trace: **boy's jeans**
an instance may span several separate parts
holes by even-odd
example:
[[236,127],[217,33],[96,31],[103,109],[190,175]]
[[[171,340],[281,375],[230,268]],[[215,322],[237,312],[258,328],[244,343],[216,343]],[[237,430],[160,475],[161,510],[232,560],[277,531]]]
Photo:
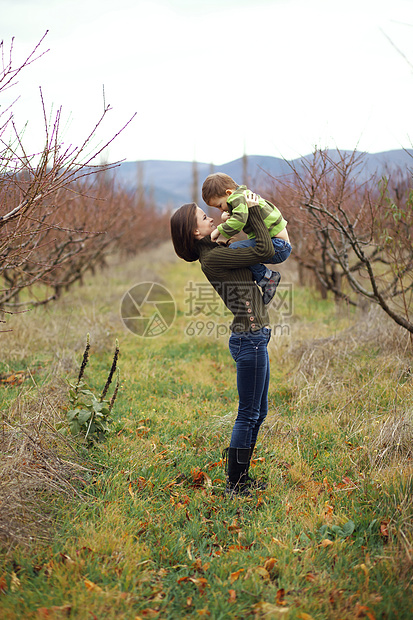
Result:
[[270,374],[269,358],[267,348],[271,335],[270,327],[265,327],[256,332],[232,333],[229,340],[229,349],[237,367],[237,386],[239,398],[238,414],[233,429],[230,443],[230,447],[237,448],[250,448],[256,441],[259,429],[268,412],[268,393]]
[[[272,241],[275,252],[273,258],[265,262],[272,264],[283,263],[290,255],[292,250],[291,244],[284,240],[273,236]],[[257,284],[259,284],[265,277],[269,278],[271,274],[269,269],[268,269],[262,264],[258,263],[249,267]],[[245,240],[236,241],[228,246],[233,249],[249,247],[256,245],[256,239],[247,239]]]

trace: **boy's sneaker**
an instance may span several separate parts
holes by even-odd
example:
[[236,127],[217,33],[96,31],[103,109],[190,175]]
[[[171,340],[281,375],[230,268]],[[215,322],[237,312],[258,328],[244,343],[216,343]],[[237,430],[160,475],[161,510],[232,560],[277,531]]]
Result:
[[263,301],[265,305],[269,304],[273,298],[275,294],[276,290],[281,279],[280,272],[272,271],[270,277],[266,283],[262,288]]

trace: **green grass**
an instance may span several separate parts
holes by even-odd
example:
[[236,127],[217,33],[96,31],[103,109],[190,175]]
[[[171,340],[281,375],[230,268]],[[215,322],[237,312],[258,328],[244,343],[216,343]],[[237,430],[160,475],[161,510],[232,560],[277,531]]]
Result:
[[[409,451],[391,460],[374,460],[378,429],[391,413],[411,410],[411,380],[406,372],[410,352],[379,338],[368,338],[361,319],[352,312],[337,313],[333,300],[320,301],[312,291],[296,289],[290,336],[272,340],[270,350],[272,373],[269,416],[259,438],[253,475],[268,477],[269,489],[250,498],[228,499],[223,493],[225,475],[220,453],[228,443],[237,405],[235,368],[227,349],[227,337],[185,336],[185,286],[188,281],[203,281],[197,265],[152,260],[152,277],[164,283],[175,296],[179,313],[171,329],[160,338],[141,340],[122,328],[118,308],[122,295],[132,284],[148,280],[144,259],[139,258],[124,266],[116,265],[48,308],[39,308],[30,316],[12,317],[16,332],[5,335],[10,356],[3,359],[0,373],[36,367],[39,385],[57,376],[77,377],[87,331],[91,333],[92,354],[85,377],[97,391],[103,386],[112,357],[115,339],[119,338],[122,386],[115,408],[114,431],[106,443],[80,458],[88,470],[77,486],[84,500],[50,497],[55,526],[48,543],[5,549],[0,567],[0,616],[11,619],[49,617],[102,618],[286,618],[291,619],[412,618],[412,469]],[[3,410],[21,389],[35,389],[29,374],[21,385],[2,388]],[[348,536],[337,534],[341,527],[353,521],[355,530]]]

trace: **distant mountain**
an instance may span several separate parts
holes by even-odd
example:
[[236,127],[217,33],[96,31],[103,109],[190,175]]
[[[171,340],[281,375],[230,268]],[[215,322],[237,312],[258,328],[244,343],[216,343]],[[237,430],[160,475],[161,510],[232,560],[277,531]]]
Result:
[[[124,162],[114,172],[116,179],[130,190],[133,190],[143,183],[146,192],[153,195],[154,203],[159,206],[176,208],[185,203],[192,201],[193,170],[194,162],[159,160],[147,160],[138,162]],[[413,170],[413,150],[404,150],[400,149],[372,154],[364,153],[363,177],[367,177],[374,173],[385,174],[396,169],[406,169]],[[268,156],[250,155],[248,159],[248,176],[251,189],[258,189],[269,179],[268,175],[275,177],[280,177],[291,174],[291,168],[288,162],[280,158]],[[241,158],[213,168],[215,172],[221,171],[229,175],[237,182],[241,183],[243,176],[243,160]],[[198,203],[201,207],[205,206],[201,197],[201,189],[203,181],[211,171],[211,164],[197,162],[197,170],[199,182]],[[303,160],[312,156],[307,156],[295,159],[289,162],[299,169]],[[329,154],[334,160],[338,158],[338,151],[330,150]]]

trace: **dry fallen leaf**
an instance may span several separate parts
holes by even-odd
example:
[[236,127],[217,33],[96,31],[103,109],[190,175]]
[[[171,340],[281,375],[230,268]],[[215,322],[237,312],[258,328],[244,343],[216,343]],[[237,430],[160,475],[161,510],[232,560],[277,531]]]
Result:
[[264,563],[264,568],[269,572],[272,570],[277,562],[277,561],[275,558],[271,557],[272,558],[268,558]]
[[136,434],[141,435],[139,436],[146,434],[150,431],[150,428],[146,426],[142,425],[135,429]]
[[193,479],[193,486],[197,488],[199,487],[206,486],[207,488],[211,488],[212,486],[212,481],[210,477],[205,472],[198,469],[193,469],[191,472]]
[[273,618],[288,613],[290,608],[286,607],[277,607],[276,605],[262,601],[260,601],[252,607],[253,611],[257,614],[262,614],[264,617],[267,616],[270,618]]
[[55,561],[51,560],[45,565],[44,566],[44,573],[46,577],[50,578],[54,570],[54,562]]
[[11,581],[10,588],[12,592],[15,592],[20,588],[21,584],[21,583],[15,572],[12,572],[11,575]]
[[230,574],[230,582],[231,584],[235,582],[239,577],[242,572],[244,572],[245,569],[242,568]]
[[42,607],[37,609],[37,619],[57,618],[61,618],[63,615],[69,617],[71,614],[71,609],[72,609],[71,605],[65,605],[61,606],[53,606],[49,608]]
[[24,377],[23,375],[23,371],[21,371],[9,375],[7,376],[3,375],[0,377],[0,381],[7,384],[12,386],[17,385],[15,384],[20,385],[23,381]]
[[7,589],[6,574],[2,574],[0,578],[0,594],[6,593]]
[[99,586],[91,581],[87,579],[84,579],[84,583],[86,587],[89,591],[98,592],[103,592],[103,589]]
[[158,616],[160,612],[155,609],[149,608],[145,608],[147,609],[144,609],[140,612],[144,618],[154,618]]
[[261,462],[265,462],[265,457],[259,457],[251,459],[251,465],[254,466],[258,463]]
[[333,514],[334,508],[326,502],[323,510],[320,516],[326,520],[327,521],[331,521]]
[[203,593],[208,583],[207,579],[200,577],[199,578],[186,576],[186,577],[179,578],[177,581],[178,584],[189,581],[198,587],[200,591],[200,593]]
[[179,584],[183,582],[185,582],[189,580],[189,577],[187,576],[183,577],[182,577],[177,580],[178,585]]
[[288,545],[284,543],[278,539],[274,537],[271,538],[272,542],[283,548],[288,548]]
[[234,545],[230,545],[228,546],[228,550],[250,550],[251,548],[255,543],[255,541],[254,541],[248,545],[239,545],[241,544]]
[[203,593],[208,583],[207,579],[202,577],[197,578],[193,577],[194,578],[189,578],[189,582],[190,581],[196,585],[199,589],[200,593]]
[[301,620],[313,620],[313,617],[309,614],[305,612],[300,612],[297,614],[297,618],[298,618]]
[[383,600],[383,596],[380,594],[375,592],[371,592],[373,593],[370,593],[369,600],[375,603],[381,602]]
[[236,600],[236,591],[232,589],[230,589],[229,592],[229,597],[228,602],[231,603],[235,602]]
[[386,539],[389,537],[389,533],[388,528],[389,521],[387,520],[382,520],[380,524],[380,533],[383,538]]
[[241,528],[238,523],[237,519],[235,519],[228,527],[228,531],[231,532],[237,532],[241,531]]
[[355,614],[355,618],[362,618],[366,617],[370,620],[375,620],[375,617],[373,613],[369,607],[363,605],[357,604],[356,605]]
[[332,541],[328,539],[325,539],[321,541],[320,545],[325,548],[326,547],[330,546],[334,544],[333,541]]
[[268,571],[264,567],[260,566],[258,566],[254,568],[254,571],[259,574],[259,575],[265,579],[270,579],[270,575]]

